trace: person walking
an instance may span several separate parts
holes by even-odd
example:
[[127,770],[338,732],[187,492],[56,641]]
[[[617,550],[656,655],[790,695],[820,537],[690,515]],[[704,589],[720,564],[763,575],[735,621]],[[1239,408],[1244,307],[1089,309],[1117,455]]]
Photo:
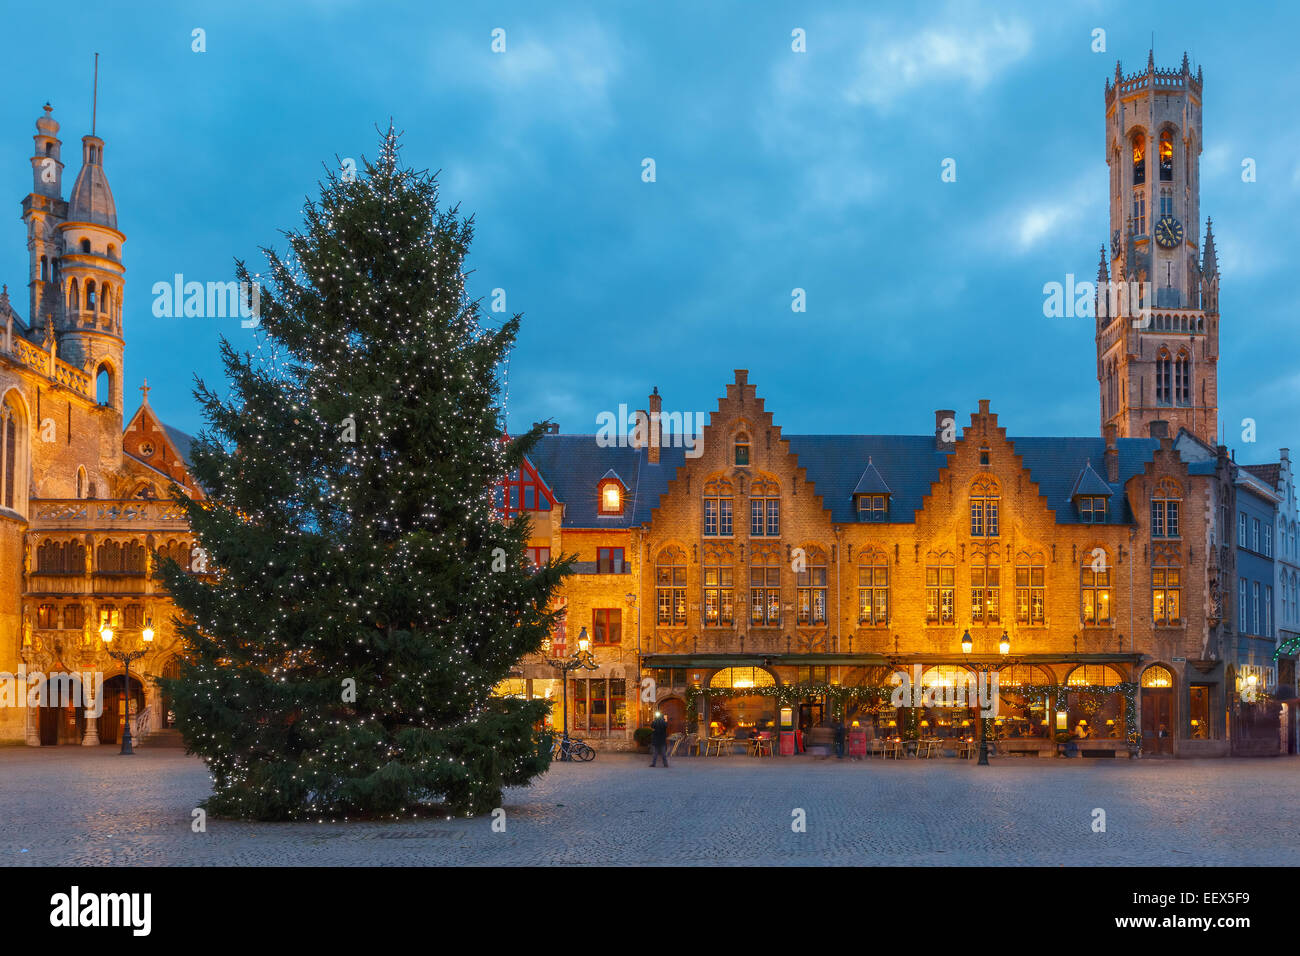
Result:
[[843,759],[845,752],[846,728],[842,719],[836,718],[833,728],[834,734],[834,742],[837,759]]
[[657,713],[651,724],[652,734],[652,747],[653,755],[651,767],[655,767],[660,757],[663,757],[663,767],[668,767],[667,748],[668,722],[662,713]]

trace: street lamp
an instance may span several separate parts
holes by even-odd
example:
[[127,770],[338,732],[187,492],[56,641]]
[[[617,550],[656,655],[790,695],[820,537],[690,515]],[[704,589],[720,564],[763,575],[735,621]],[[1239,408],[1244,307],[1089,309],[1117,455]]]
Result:
[[125,714],[120,755],[133,755],[131,735],[130,714],[131,695],[130,686],[130,663],[144,656],[149,649],[147,645],[152,643],[155,633],[151,623],[151,619],[147,620],[141,634],[141,638],[145,646],[133,651],[115,651],[110,647],[115,636],[110,622],[106,619],[100,630],[100,635],[109,656],[123,663],[125,668]]
[[[596,670],[599,666],[589,650],[590,644],[585,627],[580,630],[577,651],[565,658],[548,658],[547,663],[561,672],[563,701],[562,706],[562,738],[567,745],[567,676],[569,672],[578,669]],[[564,745],[561,749],[559,760],[572,760],[568,747]]]
[[[979,753],[977,765],[982,766],[988,766],[988,745],[985,724],[985,718],[978,704],[977,697],[977,716],[979,727]],[[1005,629],[999,643],[999,652],[1004,657],[1010,653],[1010,639]],[[962,640],[962,651],[969,656],[973,648],[973,641],[968,630],[964,634]],[[988,664],[980,665],[976,664],[977,672],[983,680],[988,680],[992,669]]]

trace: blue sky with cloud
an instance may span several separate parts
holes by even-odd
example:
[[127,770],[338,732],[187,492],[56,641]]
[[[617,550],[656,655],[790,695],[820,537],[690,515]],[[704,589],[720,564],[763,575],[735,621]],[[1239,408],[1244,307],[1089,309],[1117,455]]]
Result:
[[[470,292],[484,296],[501,286],[525,323],[510,369],[511,426],[553,416],[565,431],[593,431],[599,411],[641,405],[656,384],[669,410],[711,410],[734,368],[744,367],[786,432],[923,433],[940,406],[967,414],[985,397],[1013,434],[1096,434],[1098,411],[1092,320],[1043,318],[1043,283],[1093,276],[1107,227],[1102,88],[1120,58],[1127,72],[1144,67],[1153,30],[1158,66],[1177,67],[1185,50],[1206,71],[1201,210],[1214,218],[1223,277],[1220,403],[1227,441],[1244,461],[1265,460],[1300,437],[1300,372],[1292,274],[1300,207],[1300,66],[1292,50],[1299,14],[1284,4],[1229,9],[1217,3],[775,4],[475,4],[358,2],[125,4],[105,18],[99,4],[61,3],[56,16],[4,0],[0,46],[0,190],[8,190],[14,216],[0,235],[0,276],[24,313],[26,248],[17,206],[30,187],[31,125],[49,99],[62,126],[69,187],[90,117],[93,52],[101,53],[99,129],[126,243],[127,388],[149,377],[152,401],[169,421],[192,432],[201,425],[189,392],[194,373],[218,382],[217,335],[252,348],[254,335],[231,320],[154,318],[149,287],[178,273],[200,281],[229,279],[235,256],[258,262],[258,245],[284,246],[278,230],[295,227],[325,163],[376,152],[375,124],[395,118],[408,164],[442,170],[443,197],[477,216]],[[1258,444],[1242,445],[1240,420],[1258,420]],[[39,18],[52,25],[57,44],[34,43]],[[1258,182],[1241,182],[1241,158],[1257,160]],[[790,311],[792,288],[807,290],[807,313]],[[655,158],[658,182],[641,182],[642,158]],[[190,52],[192,28],[206,30],[207,52]],[[506,29],[506,53],[491,53],[491,30]],[[793,28],[807,31],[807,53],[790,51]],[[957,182],[940,181],[943,158],[957,160]],[[1090,50],[1095,27],[1107,30],[1106,53]]]

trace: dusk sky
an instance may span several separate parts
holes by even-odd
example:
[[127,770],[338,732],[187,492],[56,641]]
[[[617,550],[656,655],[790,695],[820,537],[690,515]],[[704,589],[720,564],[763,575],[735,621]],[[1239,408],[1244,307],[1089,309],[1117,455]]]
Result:
[[[90,131],[93,54],[100,53],[98,128],[125,242],[128,415],[147,375],[153,404],[169,423],[194,433],[202,424],[190,393],[194,374],[219,383],[218,335],[251,349],[256,335],[234,319],[154,318],[150,288],[158,280],[229,280],[237,256],[257,271],[260,245],[285,246],[279,230],[295,228],[325,164],[376,153],[379,126],[394,118],[408,165],[441,170],[442,199],[477,217],[469,290],[486,299],[499,287],[524,324],[508,373],[511,429],[551,416],[565,432],[594,432],[599,412],[637,406],[658,385],[667,411],[711,411],[735,368],[744,368],[786,433],[927,433],[936,408],[955,408],[962,423],[985,397],[1012,435],[1096,435],[1099,430],[1093,319],[1043,317],[1044,283],[1095,279],[1100,245],[1108,241],[1103,89],[1119,58],[1126,73],[1144,69],[1153,31],[1157,67],[1178,68],[1184,51],[1205,74],[1201,211],[1213,218],[1223,280],[1219,396],[1225,439],[1241,462],[1276,460],[1278,446],[1300,447],[1295,223],[1300,220],[1300,63],[1293,52],[1300,13],[1290,6],[1152,3],[863,5],[754,3],[545,5],[351,2],[112,5],[64,3],[50,9],[4,0],[0,47],[0,193],[12,204],[0,236],[0,279],[25,317],[27,248],[18,205],[31,188],[32,126],[48,99],[62,128],[66,199],[80,164],[80,137]],[[1241,419],[1258,421],[1257,444],[1242,444]],[[807,312],[791,312],[792,289],[806,289]],[[793,29],[806,30],[807,53],[791,51]],[[944,159],[956,159],[957,182],[940,181]],[[1256,160],[1257,182],[1241,181],[1244,158]],[[506,52],[491,52],[493,29],[505,29]],[[206,52],[191,51],[193,29],[206,30]],[[1106,30],[1106,53],[1092,52],[1094,28]],[[655,160],[656,182],[642,182],[643,159]]]

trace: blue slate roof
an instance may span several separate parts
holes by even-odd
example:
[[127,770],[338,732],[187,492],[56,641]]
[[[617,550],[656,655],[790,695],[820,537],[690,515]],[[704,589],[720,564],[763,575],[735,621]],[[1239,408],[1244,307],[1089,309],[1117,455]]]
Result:
[[[662,447],[660,464],[650,465],[646,449],[597,446],[595,435],[544,435],[529,458],[565,508],[564,527],[625,528],[646,523],[686,456],[683,448]],[[933,435],[784,435],[835,523],[856,523],[853,497],[862,483],[879,481],[883,489],[864,492],[888,494],[888,521],[910,523],[947,462],[950,451],[936,449]],[[1010,439],[1059,524],[1082,523],[1072,499],[1086,464],[1104,461],[1105,444],[1102,438],[1034,437]],[[1106,523],[1123,524],[1134,520],[1122,490],[1125,482],[1143,471],[1160,442],[1154,438],[1122,438],[1117,441],[1119,481],[1111,484],[1095,469],[1088,480],[1089,494],[1113,496]],[[620,516],[598,515],[597,483],[611,469],[628,487],[629,503]]]
[[192,436],[164,423],[162,426],[169,439],[182,459],[186,466],[192,466],[191,451],[194,440]]
[[[626,528],[646,523],[677,470],[685,461],[685,448],[661,447],[659,464],[649,464],[647,448],[598,447],[595,435],[543,435],[528,457],[564,508],[563,527],[590,528]],[[597,483],[612,470],[628,490],[628,501],[621,515],[599,515]]]

